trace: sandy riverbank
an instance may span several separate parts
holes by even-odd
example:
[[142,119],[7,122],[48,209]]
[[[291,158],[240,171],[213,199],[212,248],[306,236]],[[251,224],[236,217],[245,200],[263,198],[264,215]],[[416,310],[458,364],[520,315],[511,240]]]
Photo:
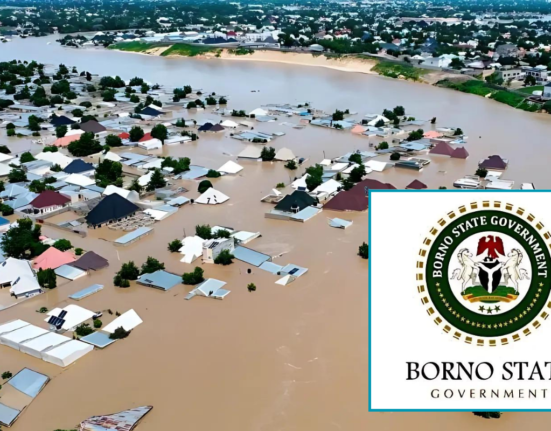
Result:
[[[201,60],[216,59],[235,61],[248,61],[285,64],[314,67],[321,67],[350,73],[379,74],[372,69],[379,63],[376,59],[371,59],[355,57],[351,57],[329,58],[323,55],[313,55],[306,53],[256,50],[252,54],[242,55],[237,55],[232,53],[228,50],[224,49],[219,53],[212,52],[195,56],[193,58]],[[432,85],[441,80],[446,78],[450,75],[441,71],[433,71],[420,76],[420,82]],[[169,46],[164,47],[157,47],[139,54],[161,56],[163,52],[167,50]],[[179,58],[184,56],[171,54],[166,56],[168,58]]]
[[346,72],[365,73],[376,73],[371,70],[377,63],[377,61],[365,59],[346,57],[331,59],[322,55],[316,56],[304,53],[288,53],[273,51],[256,51],[252,54],[244,55],[236,55],[224,50],[220,57],[225,60],[240,61],[252,61],[280,63],[316,67],[323,67]]

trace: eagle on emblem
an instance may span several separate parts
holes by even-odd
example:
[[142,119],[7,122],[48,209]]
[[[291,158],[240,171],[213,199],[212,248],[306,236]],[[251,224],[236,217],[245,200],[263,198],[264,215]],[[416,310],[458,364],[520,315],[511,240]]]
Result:
[[477,256],[481,255],[488,249],[488,257],[492,259],[497,259],[501,256],[505,256],[503,241],[500,237],[494,237],[494,235],[488,235],[488,236],[480,238],[477,249]]

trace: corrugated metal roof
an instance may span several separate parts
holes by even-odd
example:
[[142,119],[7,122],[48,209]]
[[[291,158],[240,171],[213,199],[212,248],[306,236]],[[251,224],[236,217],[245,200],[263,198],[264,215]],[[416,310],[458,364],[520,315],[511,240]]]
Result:
[[141,284],[149,286],[158,288],[166,291],[172,288],[178,284],[182,284],[182,278],[179,276],[168,272],[163,270],[155,271],[157,272],[142,275],[138,278],[137,282]]
[[251,265],[259,267],[261,265],[265,262],[271,259],[271,256],[270,256],[242,246],[237,246],[234,251],[233,254],[235,258]]

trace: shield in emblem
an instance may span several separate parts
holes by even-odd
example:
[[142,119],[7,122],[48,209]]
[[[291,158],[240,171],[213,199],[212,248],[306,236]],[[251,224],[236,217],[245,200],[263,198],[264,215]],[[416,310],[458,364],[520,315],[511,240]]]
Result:
[[479,279],[483,288],[490,293],[495,291],[499,285],[502,275],[500,263],[498,260],[493,260],[487,259],[484,261],[479,263]]

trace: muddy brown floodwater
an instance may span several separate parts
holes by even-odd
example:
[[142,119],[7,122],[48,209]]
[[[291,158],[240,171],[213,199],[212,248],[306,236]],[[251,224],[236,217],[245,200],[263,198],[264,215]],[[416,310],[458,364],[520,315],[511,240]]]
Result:
[[[264,219],[271,205],[259,202],[278,182],[290,183],[290,175],[281,163],[238,162],[246,168],[237,176],[217,179],[213,185],[231,198],[226,204],[211,207],[190,204],[154,226],[154,233],[127,247],[115,248],[109,240],[123,234],[104,229],[92,230],[86,239],[45,226],[42,232],[54,238],[65,236],[77,247],[97,252],[110,260],[109,268],[82,278],[0,313],[0,322],[20,318],[45,327],[43,315],[34,311],[42,307],[65,306],[69,295],[96,282],[106,285],[104,290],[77,303],[91,310],[136,311],[144,321],[127,339],[91,353],[65,370],[6,347],[0,347],[0,370],[17,371],[25,366],[49,375],[53,380],[13,426],[14,431],[47,431],[70,428],[91,415],[114,412],[141,405],[155,406],[139,427],[140,431],[181,430],[328,431],[338,430],[461,429],[484,425],[485,429],[543,428],[547,415],[539,413],[510,413],[498,421],[483,421],[467,413],[368,413],[368,263],[356,256],[358,245],[368,237],[367,214],[323,212],[304,224]],[[266,103],[297,103],[307,101],[327,111],[348,108],[362,115],[403,104],[409,114],[421,119],[438,118],[437,125],[461,127],[470,138],[467,147],[471,157],[465,161],[434,157],[422,174],[394,169],[369,176],[403,188],[416,177],[432,188],[451,185],[455,179],[475,171],[478,160],[495,152],[511,160],[504,178],[522,182],[534,182],[539,189],[551,186],[549,171],[551,124],[549,116],[525,113],[485,99],[427,86],[367,75],[288,65],[151,57],[104,50],[74,50],[61,48],[50,38],[18,40],[0,46],[0,61],[19,59],[69,65],[103,75],[137,76],[167,85],[190,85],[230,96],[229,108],[252,109]],[[204,265],[205,275],[226,281],[231,294],[221,302],[200,297],[184,301],[189,288],[180,284],[166,293],[134,284],[128,289],[114,288],[111,279],[122,263],[132,259],[139,265],[150,255],[166,263],[167,270],[181,274],[195,267],[178,262],[182,255],[172,255],[166,249],[168,241],[191,234],[199,222],[263,233],[250,247],[271,255],[282,254],[275,263],[292,263],[309,268],[307,274],[285,288],[274,284],[276,277],[237,262],[227,267]],[[258,124],[257,130],[284,131],[286,135],[273,141],[274,148],[288,147],[311,163],[357,149],[367,150],[371,140],[343,132],[312,127],[299,130],[277,123]],[[193,163],[216,168],[240,152],[245,144],[224,136],[203,136],[195,143],[163,148],[164,155],[191,157]],[[347,231],[329,228],[327,217],[342,217],[355,221]],[[191,191],[185,196],[197,198],[196,182],[182,182]],[[7,141],[3,134],[0,141],[19,151],[17,140]],[[259,289],[249,294],[246,286],[253,281]],[[105,313],[104,324],[114,318]],[[205,112],[198,117],[216,118]],[[404,208],[404,220],[412,209]]]

